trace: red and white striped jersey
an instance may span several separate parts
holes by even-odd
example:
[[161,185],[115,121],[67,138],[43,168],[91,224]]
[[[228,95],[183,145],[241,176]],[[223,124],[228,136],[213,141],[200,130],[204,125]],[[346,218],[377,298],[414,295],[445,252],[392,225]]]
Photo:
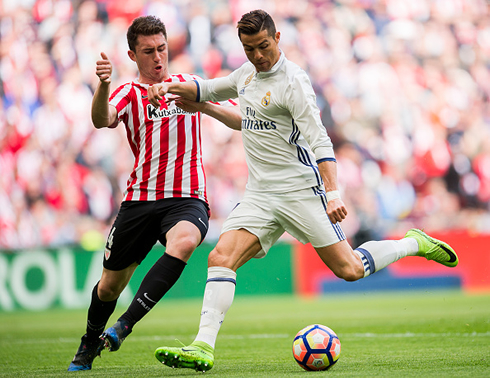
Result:
[[[129,177],[124,195],[124,201],[151,201],[165,198],[186,197],[199,198],[207,203],[206,180],[202,161],[201,144],[201,113],[188,113],[177,107],[173,102],[168,105],[162,102],[162,107],[158,110],[149,103],[147,92],[149,85],[135,81],[122,85],[114,91],[109,100],[110,104],[116,107],[118,119],[125,124],[127,136],[135,161],[133,170]],[[167,81],[182,81],[199,80],[199,76],[187,74],[172,75]]]

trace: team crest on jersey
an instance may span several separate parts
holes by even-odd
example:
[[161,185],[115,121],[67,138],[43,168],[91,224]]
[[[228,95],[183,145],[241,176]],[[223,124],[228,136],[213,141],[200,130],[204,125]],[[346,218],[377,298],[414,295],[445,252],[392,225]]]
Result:
[[246,79],[244,84],[245,86],[249,84],[251,81],[254,75],[254,73],[253,73],[249,75]]
[[264,107],[265,105],[265,107],[269,105],[270,104],[270,100],[271,94],[269,90],[264,97],[263,97],[261,102]]
[[108,260],[109,259],[111,254],[111,250],[107,248],[105,248],[104,254],[105,260]]

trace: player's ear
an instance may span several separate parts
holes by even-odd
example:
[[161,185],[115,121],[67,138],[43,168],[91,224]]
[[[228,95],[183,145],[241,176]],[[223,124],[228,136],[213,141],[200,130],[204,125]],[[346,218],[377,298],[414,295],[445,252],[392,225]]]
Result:
[[128,50],[128,55],[131,60],[136,62],[136,59],[135,52],[131,50]]
[[276,43],[279,43],[280,39],[280,33],[278,30],[275,35],[275,39],[274,37]]

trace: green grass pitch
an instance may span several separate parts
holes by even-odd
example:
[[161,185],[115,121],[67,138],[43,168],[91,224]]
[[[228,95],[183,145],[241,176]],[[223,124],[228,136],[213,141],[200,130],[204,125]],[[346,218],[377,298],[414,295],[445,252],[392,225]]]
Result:
[[[411,292],[351,294],[330,296],[308,299],[286,296],[257,297],[239,296],[228,313],[218,338],[215,357],[215,366],[205,376],[240,377],[353,377],[357,376],[370,377],[490,377],[490,295],[470,295],[457,291],[433,291],[429,292]],[[104,351],[101,358],[96,358],[92,371],[68,373],[66,369],[77,348],[84,329],[86,310],[55,310],[39,312],[0,313],[0,377],[67,377],[108,377],[174,377],[203,375],[192,370],[171,369],[160,364],[153,356],[154,349],[162,345],[178,345],[175,338],[186,344],[192,341],[197,331],[201,304],[201,300],[164,300],[140,322],[117,352]],[[342,343],[342,351],[338,363],[328,372],[306,372],[297,365],[292,356],[291,347],[294,336],[302,327],[315,323],[327,325],[337,333]],[[110,321],[110,326],[125,309],[119,306]]]

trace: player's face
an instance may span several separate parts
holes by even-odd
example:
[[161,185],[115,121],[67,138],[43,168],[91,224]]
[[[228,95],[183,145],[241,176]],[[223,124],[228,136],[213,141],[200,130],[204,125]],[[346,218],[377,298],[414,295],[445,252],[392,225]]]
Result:
[[151,36],[138,35],[137,42],[134,52],[129,49],[128,54],[132,60],[136,62],[139,72],[139,82],[146,84],[154,84],[162,82],[169,77],[168,68],[168,48],[167,40],[161,32],[160,34],[150,35]]
[[280,55],[278,44],[280,37],[280,33],[277,31],[274,37],[268,35],[267,29],[262,31],[254,35],[249,35],[241,34],[240,38],[245,52],[248,59],[255,67],[258,72],[265,72],[270,70],[279,59]]

